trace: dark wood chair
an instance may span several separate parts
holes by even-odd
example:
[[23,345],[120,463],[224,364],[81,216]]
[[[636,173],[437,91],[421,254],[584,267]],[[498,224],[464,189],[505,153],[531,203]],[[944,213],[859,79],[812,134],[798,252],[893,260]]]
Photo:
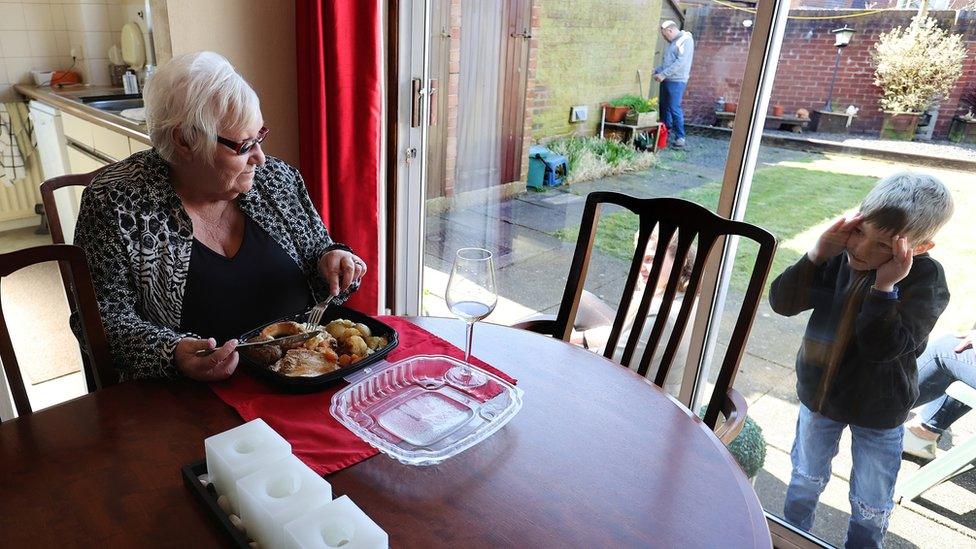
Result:
[[40,185],[40,189],[45,212],[50,229],[53,244],[64,244],[65,240],[54,195],[55,191],[62,188],[76,186],[87,187],[91,182],[105,167],[92,172],[83,174],[72,174],[55,177],[45,181]]
[[[67,273],[63,280],[72,311],[77,311],[78,318],[87,347],[82,344],[82,357],[89,359],[84,361],[86,382],[89,392],[117,383],[118,379],[111,362],[107,341],[101,320],[88,264],[84,251],[80,248],[72,245],[59,244],[28,248],[0,255],[0,287],[3,278],[23,268],[48,261],[58,261],[62,273]],[[25,386],[16,357],[3,309],[2,297],[0,297],[0,361],[12,392],[17,413],[21,415],[32,413]]]
[[[595,192],[588,195],[567,283],[556,318],[530,320],[515,326],[570,341],[591,257],[601,211],[604,205],[620,206],[640,216],[637,246],[630,265],[623,292],[604,351],[605,358],[613,359],[630,308],[648,243],[656,227],[659,236],[647,285],[649,289],[656,287],[662,271],[668,248],[677,233],[674,266],[685,265],[692,244],[697,240],[697,249],[685,295],[697,296],[710,250],[724,237],[733,235],[750,239],[760,245],[742,304],[703,420],[710,428],[716,429],[720,412],[726,419],[716,433],[725,443],[735,438],[745,421],[746,401],[732,386],[762,294],[777,244],[772,234],[756,226],[723,218],[692,202],[670,198],[641,199],[614,192]],[[682,269],[672,267],[651,332],[637,369],[640,375],[647,376],[671,312]],[[683,299],[653,378],[655,384],[663,388],[695,306],[696,299]],[[655,291],[645,291],[638,306],[637,314],[624,348],[621,365],[629,366],[639,343]]]

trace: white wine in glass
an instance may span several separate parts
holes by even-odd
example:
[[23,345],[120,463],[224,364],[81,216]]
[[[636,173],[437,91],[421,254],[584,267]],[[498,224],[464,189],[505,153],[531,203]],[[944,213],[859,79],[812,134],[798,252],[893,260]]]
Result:
[[446,292],[446,302],[452,313],[466,323],[465,366],[452,367],[446,374],[447,379],[460,387],[476,387],[484,384],[488,380],[485,376],[470,366],[474,323],[488,316],[495,308],[497,301],[497,295],[492,253],[488,250],[480,248],[462,248],[457,251]]

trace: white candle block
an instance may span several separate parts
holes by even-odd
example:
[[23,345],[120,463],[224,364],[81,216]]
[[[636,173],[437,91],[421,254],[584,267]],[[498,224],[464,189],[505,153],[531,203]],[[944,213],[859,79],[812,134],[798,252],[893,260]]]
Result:
[[235,428],[205,439],[205,449],[208,472],[218,494],[228,495],[233,513],[239,513],[236,483],[240,479],[269,464],[291,455],[291,445],[259,418]]
[[285,543],[284,547],[288,549],[329,549],[339,547],[346,549],[388,549],[388,534],[371,519],[347,496],[343,496],[285,525],[284,531]]
[[238,495],[240,500],[241,518],[249,535],[267,549],[276,549],[283,546],[284,525],[333,500],[331,485],[294,456],[289,456],[269,466],[239,480],[237,484]]

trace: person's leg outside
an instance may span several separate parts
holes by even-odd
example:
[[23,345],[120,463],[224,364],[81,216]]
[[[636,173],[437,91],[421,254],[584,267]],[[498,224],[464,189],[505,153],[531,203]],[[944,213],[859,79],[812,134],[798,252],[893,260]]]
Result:
[[852,425],[852,453],[853,463],[849,496],[851,507],[851,516],[845,546],[861,548],[866,547],[882,547],[890,516],[894,506],[893,498],[896,480],[901,463],[903,426],[887,429],[871,429]]
[[672,125],[669,127],[676,143],[680,142],[683,146],[685,138],[685,133],[682,103],[684,93],[687,83],[667,80],[662,83],[668,88],[668,92],[670,108],[670,116]]
[[810,410],[801,404],[791,456],[793,468],[784,506],[784,519],[807,532],[812,528],[818,498],[828,483],[831,473],[831,462],[838,452],[840,438],[846,424],[834,421]]
[[662,81],[660,84],[659,93],[659,108],[661,121],[670,132],[672,128],[671,110],[670,103],[670,97],[666,81]]
[[969,407],[945,395],[945,391],[952,382],[959,380],[972,387],[976,387],[976,350],[968,349],[960,353],[953,352],[960,340],[952,335],[946,335],[931,343],[919,361],[919,395],[916,405],[926,404],[919,412],[921,423],[930,430],[940,434],[953,422],[969,411]]

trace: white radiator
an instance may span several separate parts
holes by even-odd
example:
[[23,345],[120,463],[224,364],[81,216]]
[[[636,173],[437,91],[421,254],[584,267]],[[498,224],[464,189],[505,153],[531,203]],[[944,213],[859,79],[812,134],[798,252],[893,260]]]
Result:
[[35,205],[42,202],[39,186],[40,182],[36,168],[29,171],[31,176],[13,181],[12,187],[0,183],[0,222],[36,217]]
[[39,188],[42,178],[34,136],[34,130],[28,115],[27,105],[20,102],[9,102],[0,106],[0,143],[3,153],[0,180],[0,223],[10,226],[10,222],[25,220],[29,222],[38,220],[34,205],[42,202]]

